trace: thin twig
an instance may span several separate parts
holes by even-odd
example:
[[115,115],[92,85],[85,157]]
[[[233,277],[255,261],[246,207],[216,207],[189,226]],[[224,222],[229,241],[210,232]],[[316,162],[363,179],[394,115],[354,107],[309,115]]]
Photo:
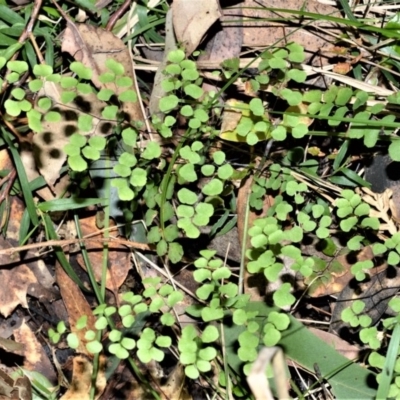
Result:
[[125,0],[125,1],[121,6],[110,18],[107,24],[106,29],[107,31],[111,31],[114,27],[116,23],[128,8],[131,2],[131,0]]
[[0,195],[0,204],[7,198],[8,198],[9,193],[14,183],[17,176],[17,173],[15,167],[13,167],[9,174],[0,181],[0,186],[6,183]]
[[110,243],[123,245],[127,247],[141,250],[152,251],[152,247],[150,245],[142,243],[129,241],[124,239],[106,238],[84,238],[80,239],[56,240],[51,240],[44,242],[38,243],[34,243],[22,246],[5,249],[0,249],[0,255],[12,255],[15,253],[33,249],[46,247],[51,246],[56,246],[63,247],[84,242],[91,242]]
[[38,17],[39,13],[42,3],[43,0],[35,0],[32,12],[31,17],[26,27],[22,33],[18,41],[20,43],[24,43],[29,37],[33,30],[34,25]]

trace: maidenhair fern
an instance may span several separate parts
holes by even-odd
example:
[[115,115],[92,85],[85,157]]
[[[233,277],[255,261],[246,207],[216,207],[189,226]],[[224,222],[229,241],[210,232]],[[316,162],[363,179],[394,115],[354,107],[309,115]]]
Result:
[[[310,290],[327,279],[336,261],[328,262],[325,258],[303,254],[302,242],[311,235],[321,242],[324,255],[332,257],[338,249],[331,238],[333,232],[340,232],[348,251],[356,253],[371,242],[374,255],[384,258],[391,265],[398,265],[400,258],[400,233],[395,233],[383,241],[379,234],[380,222],[371,212],[371,208],[353,188],[362,180],[346,166],[347,145],[343,145],[336,157],[332,182],[336,179],[350,187],[336,194],[310,190],[310,182],[317,177],[318,161],[305,156],[304,149],[294,147],[284,158],[269,161],[254,175],[254,163],[242,171],[232,160],[222,140],[241,142],[249,151],[261,142],[272,139],[278,142],[291,138],[298,140],[311,133],[310,126],[314,120],[325,121],[337,137],[361,141],[371,149],[380,138],[391,142],[389,152],[393,159],[398,159],[398,142],[389,130],[399,126],[387,105],[400,103],[397,95],[370,105],[368,93],[345,86],[331,86],[326,90],[300,90],[294,89],[308,77],[299,65],[304,59],[304,49],[293,42],[280,49],[269,49],[260,54],[257,73],[251,78],[243,76],[253,97],[249,102],[229,101],[223,113],[217,106],[218,94],[205,92],[202,87],[202,79],[194,60],[188,60],[181,49],[169,53],[162,84],[165,95],[159,102],[159,114],[152,116],[153,137],[143,137],[136,124],[128,120],[122,108],[126,102],[137,101],[137,94],[132,89],[132,79],[126,76],[123,66],[111,58],[106,63],[107,71],[97,78],[104,88],[98,90],[92,85],[93,71],[77,61],[69,65],[73,76],[56,74],[48,65],[36,65],[28,89],[40,95],[34,105],[27,101],[24,89],[14,87],[5,103],[5,110],[12,118],[27,114],[30,129],[40,134],[44,123],[63,120],[62,106],[76,111],[76,127],[64,149],[68,166],[75,173],[83,173],[118,141],[124,145],[112,170],[117,176],[112,182],[120,200],[142,210],[149,244],[154,245],[157,255],[172,263],[179,263],[185,255],[180,238],[198,239],[204,227],[225,228],[235,200],[235,184],[247,174],[254,177],[248,199],[251,209],[262,210],[267,194],[275,196],[265,216],[257,218],[247,232],[251,244],[246,254],[248,273],[263,275],[269,283],[277,283],[283,271],[288,270]],[[96,354],[104,350],[99,333],[107,329],[109,341],[107,351],[123,360],[134,354],[144,363],[163,360],[167,349],[172,346],[188,377],[194,379],[223,363],[220,340],[223,330],[232,324],[242,329],[237,335],[236,350],[244,373],[248,373],[261,345],[270,346],[278,344],[291,322],[286,312],[298,299],[292,282],[281,282],[271,296],[274,309],[261,321],[258,311],[249,311],[250,295],[242,294],[232,270],[212,250],[200,249],[199,257],[194,262],[193,276],[198,285],[196,292],[198,303],[189,306],[186,312],[200,323],[200,328],[191,323],[179,330],[173,309],[184,297],[182,292],[156,278],[143,279],[144,293],[124,293],[119,307],[101,304],[94,311],[96,321],[93,327],[87,328],[87,317],[82,316],[72,334],[62,322],[48,332],[55,344],[65,334],[70,347],[77,349],[83,336],[88,351]],[[364,303],[360,298],[342,312],[342,321],[360,329],[360,340],[372,349],[369,359],[370,366],[382,369],[385,362],[380,353],[382,329],[371,325],[371,318],[364,314]],[[10,61],[0,58],[0,68],[7,64],[9,84],[15,83],[29,68],[24,61]],[[353,263],[350,271],[358,281],[366,278],[375,265],[373,259]],[[99,115],[77,109],[76,99],[93,95],[100,106]],[[141,316],[151,314],[165,331],[142,326],[141,332],[133,331]],[[226,80],[240,73],[238,60],[226,60],[221,67]],[[283,111],[274,109],[257,94],[262,89],[284,104]],[[177,129],[184,131],[171,155],[164,148]],[[393,317],[382,321],[385,330],[391,330],[398,321]],[[45,94],[50,85],[57,87],[59,98]],[[106,134],[97,129],[99,122],[111,124]],[[394,298],[389,305],[395,312],[399,312],[398,298]],[[226,384],[226,374],[220,375],[221,388]],[[230,125],[227,116],[233,117],[235,123]],[[400,390],[393,382],[392,393]],[[174,326],[176,335],[166,329]],[[235,391],[246,390],[237,385]],[[224,129],[215,129],[221,122]]]

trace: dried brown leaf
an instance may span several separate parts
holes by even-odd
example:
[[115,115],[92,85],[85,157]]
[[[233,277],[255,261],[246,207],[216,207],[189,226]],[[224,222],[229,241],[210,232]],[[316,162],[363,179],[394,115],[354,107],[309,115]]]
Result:
[[[109,251],[108,260],[108,266],[106,278],[106,287],[114,292],[123,284],[131,268],[130,255],[130,251],[124,246],[114,243],[109,243],[108,246]],[[100,242],[88,242],[86,246],[91,264],[97,281],[100,282],[102,278],[103,252],[103,244]],[[90,234],[92,238],[103,237],[105,236],[97,229],[96,225],[95,216],[80,220],[83,237]],[[85,269],[85,263],[81,254],[78,254],[77,260],[81,266]],[[95,234],[96,230],[99,234]]]
[[14,382],[12,378],[7,375],[4,371],[0,370],[0,400],[3,398],[4,399],[10,399],[12,391],[13,391],[13,386]]
[[345,75],[351,71],[352,70],[352,66],[350,63],[346,62],[339,62],[341,63],[337,63],[333,68],[333,72],[343,75]]
[[[83,354],[89,354],[85,345],[87,341],[84,336],[88,329],[94,329],[95,317],[93,316],[91,308],[78,286],[66,273],[60,265],[56,263],[56,274],[57,282],[60,288],[60,292],[66,308],[68,312],[68,319],[71,327],[71,331],[77,335],[80,342],[77,351]],[[85,329],[76,329],[77,320],[85,314],[87,317],[87,325]]]
[[351,272],[351,268],[354,263],[373,259],[373,254],[370,246],[364,248],[357,254],[356,258],[350,262],[349,259],[348,254],[342,254],[333,260],[337,262],[328,263],[327,268],[321,279],[313,280],[312,284],[307,293],[310,297],[320,297],[340,293],[348,284],[350,280],[354,278],[354,276]]
[[28,377],[27,376],[23,376],[19,378],[17,378],[14,382],[14,392],[16,392],[18,396],[18,400],[31,400],[32,398],[32,388],[31,383]]
[[[26,296],[30,285],[37,283],[37,279],[30,269],[25,264],[9,269],[4,269],[4,268],[8,262],[0,264],[4,267],[0,271],[0,280],[2,283],[3,287],[8,289],[0,291],[0,313],[7,318],[14,310],[19,305],[25,308],[28,308]],[[0,238],[0,247],[9,246],[1,236]]]
[[179,400],[190,400],[194,398],[190,395],[184,385],[185,381],[185,375],[184,370],[182,365],[178,364],[170,374],[169,374],[167,382],[163,385],[161,387],[162,396],[161,399],[164,400],[174,399]]

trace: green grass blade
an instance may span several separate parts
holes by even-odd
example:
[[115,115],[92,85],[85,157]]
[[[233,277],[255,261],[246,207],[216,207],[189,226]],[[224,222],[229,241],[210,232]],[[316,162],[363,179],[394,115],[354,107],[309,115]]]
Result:
[[[94,292],[99,303],[99,304],[103,304],[105,300],[104,296],[102,296],[101,292],[96,280],[94,272],[86,247],[83,242],[80,245],[80,247],[82,252],[82,256],[85,263],[87,272]],[[77,231],[78,238],[82,239],[83,235],[82,234],[79,218],[77,214],[74,215],[75,224]]]
[[357,18],[354,15],[352,11],[349,6],[348,0],[339,0],[341,6],[348,19],[352,21],[356,21],[358,22]]
[[339,151],[333,163],[333,165],[332,167],[334,171],[337,171],[340,167],[341,166],[346,155],[350,144],[350,142],[349,140],[345,140],[341,146]]
[[347,168],[342,168],[341,171],[349,180],[354,181],[358,185],[362,187],[366,187],[370,188],[372,184],[363,179],[355,172],[354,171]]
[[[400,33],[396,30],[387,29],[381,28],[366,24],[357,20],[356,21],[347,19],[314,13],[298,10],[285,9],[265,7],[263,8],[273,12],[291,14],[297,15],[301,17],[307,17],[319,21],[327,21],[345,25],[350,26],[356,28],[360,30],[377,33],[388,38],[400,38]],[[254,9],[254,7],[242,7],[245,9]],[[273,18],[274,21],[278,20],[282,20],[282,18]],[[261,18],[257,21],[268,20],[272,19],[263,19]]]
[[13,11],[11,7],[9,5],[5,5],[1,4],[0,7],[0,19],[12,25],[17,23],[25,25],[25,21],[23,17],[20,16],[17,12]]
[[[284,351],[286,356],[308,371],[314,373],[314,364],[317,363],[323,378],[331,384],[334,398],[339,399],[355,399],[372,400],[376,398],[375,379],[375,374],[343,356],[329,344],[319,338],[307,329],[302,323],[298,321],[292,316],[288,315],[290,319],[290,325],[288,329],[282,333],[282,338],[278,344]],[[224,326],[226,350],[229,364],[232,369],[240,373],[243,364],[237,355],[237,337],[247,328],[233,324]],[[246,311],[258,311],[257,321],[262,325],[271,311],[277,311],[276,308],[268,307],[264,302],[249,302],[246,307]]]
[[22,162],[19,154],[14,144],[13,144],[4,128],[2,126],[2,131],[3,137],[6,142],[7,143],[13,159],[21,187],[25,202],[31,221],[34,226],[39,226],[39,219],[38,219],[36,206],[34,201],[27,176],[25,170],[24,166]]
[[386,357],[385,363],[384,367],[382,371],[378,389],[376,399],[387,399],[389,394],[390,386],[393,376],[394,369],[398,354],[400,342],[400,323],[397,323],[393,331],[392,335],[387,352]]
[[108,204],[108,199],[102,198],[77,198],[74,197],[70,198],[64,198],[51,200],[43,202],[38,205],[39,210],[43,212],[58,211],[65,211],[74,210],[100,204],[104,206]]
[[30,218],[26,208],[25,209],[20,223],[19,234],[19,244],[20,246],[24,244],[30,236],[28,234],[30,226]]
[[23,45],[20,43],[18,42],[14,44],[10,46],[9,47],[8,45],[6,49],[0,51],[0,55],[8,60],[18,51],[22,48]]

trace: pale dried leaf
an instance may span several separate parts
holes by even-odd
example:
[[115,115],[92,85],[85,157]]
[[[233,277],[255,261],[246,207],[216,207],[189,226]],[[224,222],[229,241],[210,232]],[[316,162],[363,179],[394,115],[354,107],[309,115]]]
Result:
[[228,99],[225,103],[224,112],[223,110],[221,128],[221,133],[228,131],[234,131],[236,128],[239,122],[242,117],[242,112],[240,108],[239,109],[240,104],[237,100],[233,99]]
[[[4,269],[0,270],[0,280],[2,283],[3,288],[7,288],[7,290],[2,290],[0,293],[0,313],[7,318],[14,310],[19,305],[27,309],[28,307],[26,295],[30,285],[38,282],[37,279],[30,269],[24,264],[10,269]],[[4,239],[0,239],[0,243],[4,241]]]
[[[68,22],[67,27],[64,33],[62,43],[62,50],[70,54],[78,61],[82,62],[86,67],[90,67],[93,71],[92,82],[98,88],[105,88],[113,90],[116,95],[128,89],[135,90],[134,84],[130,87],[118,87],[113,83],[102,84],[99,80],[99,76],[105,72],[108,71],[105,64],[107,59],[111,58],[123,65],[125,72],[125,76],[131,77],[134,82],[135,80],[134,71],[132,65],[132,60],[127,46],[117,37],[111,32],[94,26],[83,24],[74,24]],[[135,102],[124,102],[122,106],[123,111],[128,115],[131,121],[143,121],[143,117],[138,100]]]
[[[92,136],[97,134],[103,136],[109,133],[112,125],[109,121],[105,122],[101,122],[101,110],[107,105],[98,99],[94,93],[79,96],[79,101],[74,101],[67,105],[61,104],[61,97],[62,89],[59,85],[52,82],[45,82],[44,88],[39,93],[38,97],[45,96],[51,99],[54,105],[53,110],[58,111],[61,115],[62,120],[59,122],[52,122],[42,121],[43,131],[35,134],[33,141],[35,164],[51,188],[60,177],[60,171],[66,160],[66,155],[63,149],[65,145],[69,143],[69,136],[73,133],[78,132],[77,123],[79,116],[89,113],[93,118],[93,130],[86,132],[79,132],[88,136]],[[86,109],[82,110],[81,104],[85,105]]]
[[[73,365],[72,380],[69,388],[65,394],[59,400],[90,400],[91,378],[93,367],[91,361],[86,357],[82,355],[79,355],[73,358]],[[105,377],[106,359],[104,356],[100,356],[99,363],[99,370],[97,374],[95,400],[100,397],[104,390],[107,382]]]
[[91,377],[93,369],[92,363],[84,356],[79,355],[73,358],[73,371],[72,380],[69,388],[65,394],[59,400],[90,400]]
[[[324,46],[332,47],[331,43],[336,39],[322,30],[334,31],[337,25],[323,20],[304,23],[305,27],[299,30],[297,26],[291,26],[290,24],[295,21],[299,21],[300,17],[289,12],[281,12],[271,11],[266,8],[275,8],[293,10],[299,10],[303,9],[308,12],[316,13],[322,15],[341,17],[337,9],[328,5],[322,4],[314,0],[294,0],[283,2],[278,2],[275,0],[245,0],[244,4],[243,13],[246,20],[244,27],[244,45],[251,46],[265,46],[272,45],[283,46],[290,42],[295,42],[303,46],[310,55],[313,53],[319,53]],[[269,21],[267,19],[276,19],[281,18],[283,22]],[[320,29],[311,30],[307,29],[308,26],[315,27],[319,27]],[[321,65],[321,58],[318,56],[317,63]],[[341,33],[338,29],[335,33],[339,34]],[[284,21],[290,21],[288,24]]]
[[[121,25],[120,29],[117,34],[118,38],[121,38],[125,36],[130,31],[134,32],[133,31],[139,21],[139,17],[137,12],[136,11],[136,7],[137,3],[133,2],[131,5],[131,10],[129,14],[129,21]],[[148,0],[147,5],[147,12],[156,7],[161,1],[162,0]],[[100,0],[99,3],[103,1],[109,1],[107,0]]]
[[162,395],[161,399],[164,400],[174,399],[179,400],[190,400],[194,398],[190,395],[184,385],[185,381],[185,375],[184,370],[182,365],[178,364],[169,375],[166,383],[162,387]]
[[47,377],[51,381],[56,381],[57,377],[53,366],[42,346],[36,337],[35,333],[31,329],[24,320],[23,321],[20,327],[14,330],[14,336],[16,341],[25,347],[23,367],[31,371],[35,371],[40,373]]
[[375,193],[371,190],[365,187],[358,189],[357,192],[362,195],[362,199],[372,207],[369,214],[370,217],[375,217],[386,222],[379,225],[379,230],[384,232],[386,231],[393,235],[399,231],[395,223],[397,222],[396,217],[396,202],[394,202],[392,198],[393,194],[393,190],[388,188],[382,193]]
[[239,57],[243,43],[243,27],[241,22],[242,10],[235,7],[232,8],[225,8],[220,11],[224,14],[220,17],[221,27],[222,28],[212,33],[212,38],[207,43],[205,47],[205,53],[201,54],[198,59],[200,63],[205,60],[222,61],[232,58]]
[[248,385],[253,393],[256,400],[273,400],[274,396],[272,394],[270,383],[265,372],[268,367],[272,367],[277,393],[279,399],[285,399],[289,398],[288,389],[288,380],[286,374],[287,368],[285,359],[281,348],[276,346],[272,347],[266,347],[262,348],[257,358],[253,364],[250,373],[247,378]]
[[202,0],[198,1],[188,0],[174,0],[174,1],[171,7],[173,16],[173,22],[175,34],[178,42],[182,43],[185,49],[186,54],[189,55],[196,49],[212,24],[220,18],[222,14],[217,0]]

